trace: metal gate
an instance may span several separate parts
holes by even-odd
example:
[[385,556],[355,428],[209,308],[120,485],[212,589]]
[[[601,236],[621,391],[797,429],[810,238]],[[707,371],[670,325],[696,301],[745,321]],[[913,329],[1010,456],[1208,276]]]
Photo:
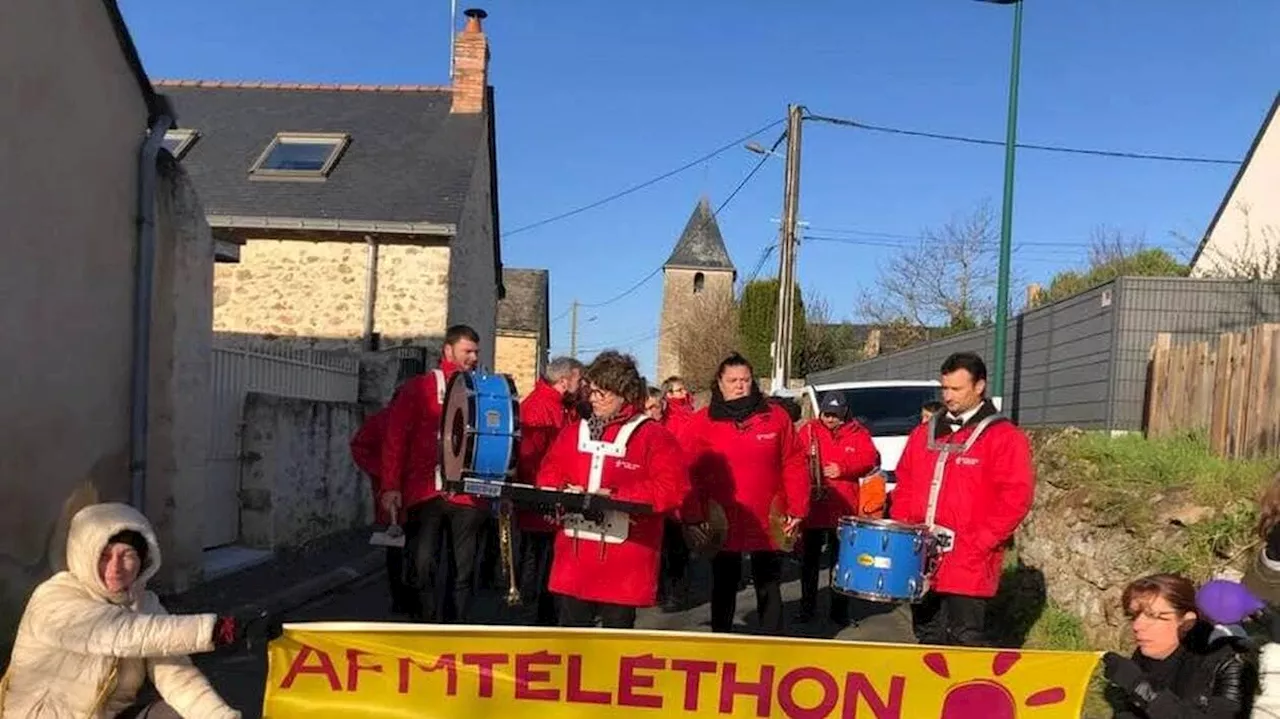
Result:
[[245,397],[251,392],[318,401],[357,402],[359,389],[359,360],[353,356],[318,351],[267,347],[248,348],[215,348],[212,353],[211,371],[212,399],[211,435],[207,467],[204,515],[203,545],[206,549],[236,543],[240,536],[240,514],[241,456]]

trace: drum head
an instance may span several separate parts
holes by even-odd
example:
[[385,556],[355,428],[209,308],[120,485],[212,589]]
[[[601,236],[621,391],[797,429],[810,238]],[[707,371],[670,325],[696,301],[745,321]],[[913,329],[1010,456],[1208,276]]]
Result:
[[451,378],[446,391],[441,417],[439,458],[442,476],[445,481],[461,481],[474,453],[474,436],[472,432],[476,410],[468,373],[458,372]]

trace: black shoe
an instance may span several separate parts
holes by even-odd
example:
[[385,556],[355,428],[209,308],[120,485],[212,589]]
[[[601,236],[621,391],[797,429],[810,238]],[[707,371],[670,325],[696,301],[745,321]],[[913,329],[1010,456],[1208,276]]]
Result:
[[807,624],[813,620],[815,612],[812,607],[801,607],[795,616],[795,622],[802,624]]

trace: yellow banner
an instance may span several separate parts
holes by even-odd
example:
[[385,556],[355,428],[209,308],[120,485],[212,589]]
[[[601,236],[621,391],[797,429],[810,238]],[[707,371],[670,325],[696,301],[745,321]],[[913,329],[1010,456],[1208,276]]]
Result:
[[353,623],[288,624],[282,637],[271,643],[263,714],[266,719],[293,717],[428,717],[444,719],[551,719],[607,716],[613,719],[668,717],[788,717],[794,719],[1054,719],[1080,716],[1083,699],[1099,653],[965,649],[695,633]]

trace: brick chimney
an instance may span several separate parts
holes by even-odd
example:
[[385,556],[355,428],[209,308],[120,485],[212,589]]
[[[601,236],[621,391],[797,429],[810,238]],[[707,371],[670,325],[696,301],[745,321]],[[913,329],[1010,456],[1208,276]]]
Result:
[[482,29],[482,20],[488,16],[484,10],[472,8],[464,11],[467,21],[465,27],[457,36],[454,47],[454,72],[452,80],[453,96],[451,112],[472,114],[484,112],[487,83],[487,74],[489,55],[487,39]]

